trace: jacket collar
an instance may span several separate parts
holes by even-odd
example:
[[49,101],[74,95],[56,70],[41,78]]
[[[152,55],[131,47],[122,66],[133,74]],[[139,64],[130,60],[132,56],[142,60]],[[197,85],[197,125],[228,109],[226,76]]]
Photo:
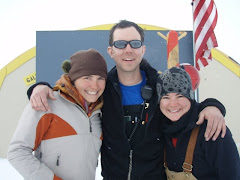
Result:
[[181,117],[178,121],[174,122],[173,122],[161,113],[162,115],[163,128],[163,132],[167,134],[168,136],[176,138],[177,137],[181,134],[186,132],[192,129],[197,126],[196,123],[196,122],[198,119],[198,103],[195,101],[191,101],[191,107],[189,111]]

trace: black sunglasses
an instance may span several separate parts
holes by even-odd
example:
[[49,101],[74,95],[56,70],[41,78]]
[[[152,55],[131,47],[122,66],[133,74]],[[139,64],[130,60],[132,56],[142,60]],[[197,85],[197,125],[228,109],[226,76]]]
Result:
[[142,41],[138,40],[124,41],[126,40],[120,40],[113,42],[113,43],[112,45],[117,48],[119,49],[123,49],[126,48],[126,47],[129,43],[131,47],[132,48],[136,49],[141,47],[143,45]]

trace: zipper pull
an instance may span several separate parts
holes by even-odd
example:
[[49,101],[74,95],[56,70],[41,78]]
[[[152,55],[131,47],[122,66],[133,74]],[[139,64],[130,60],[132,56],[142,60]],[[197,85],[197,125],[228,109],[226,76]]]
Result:
[[138,122],[138,118],[136,116],[135,118],[135,123],[137,123]]
[[59,162],[60,154],[58,154],[57,157],[56,166],[59,166]]

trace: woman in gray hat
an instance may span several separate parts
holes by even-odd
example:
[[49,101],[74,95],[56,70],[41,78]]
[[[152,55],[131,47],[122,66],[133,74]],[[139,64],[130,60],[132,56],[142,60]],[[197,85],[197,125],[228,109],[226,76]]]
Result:
[[160,105],[160,109],[162,113],[163,130],[166,143],[165,144],[164,165],[168,179],[189,180],[201,179],[204,180],[240,180],[240,163],[238,151],[229,129],[228,128],[224,138],[219,138],[215,141],[205,141],[204,134],[207,124],[206,120],[201,126],[195,125],[200,111],[199,105],[195,100],[190,76],[186,71],[179,67],[174,67],[159,75],[157,85],[157,89]]
[[95,174],[99,152],[102,142],[102,133],[100,117],[101,117],[101,108],[103,104],[102,95],[105,88],[107,73],[107,67],[106,62],[102,55],[97,51],[92,49],[75,52],[71,57],[69,61],[64,61],[62,68],[66,71],[57,82],[53,90],[56,100],[48,100],[52,108],[52,112],[37,111],[33,110],[30,103],[25,108],[9,147],[8,154],[8,160],[25,179],[38,180],[56,180],[65,179],[78,180],[80,179],[91,180],[95,179]]

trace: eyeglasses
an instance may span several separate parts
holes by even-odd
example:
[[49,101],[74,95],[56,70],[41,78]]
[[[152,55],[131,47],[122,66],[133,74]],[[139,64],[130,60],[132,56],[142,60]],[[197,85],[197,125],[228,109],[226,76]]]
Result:
[[132,48],[136,49],[141,47],[143,45],[142,41],[138,40],[124,41],[126,40],[120,40],[113,42],[113,43],[112,45],[117,48],[119,49],[123,49],[126,48],[126,47],[129,43],[131,47]]

